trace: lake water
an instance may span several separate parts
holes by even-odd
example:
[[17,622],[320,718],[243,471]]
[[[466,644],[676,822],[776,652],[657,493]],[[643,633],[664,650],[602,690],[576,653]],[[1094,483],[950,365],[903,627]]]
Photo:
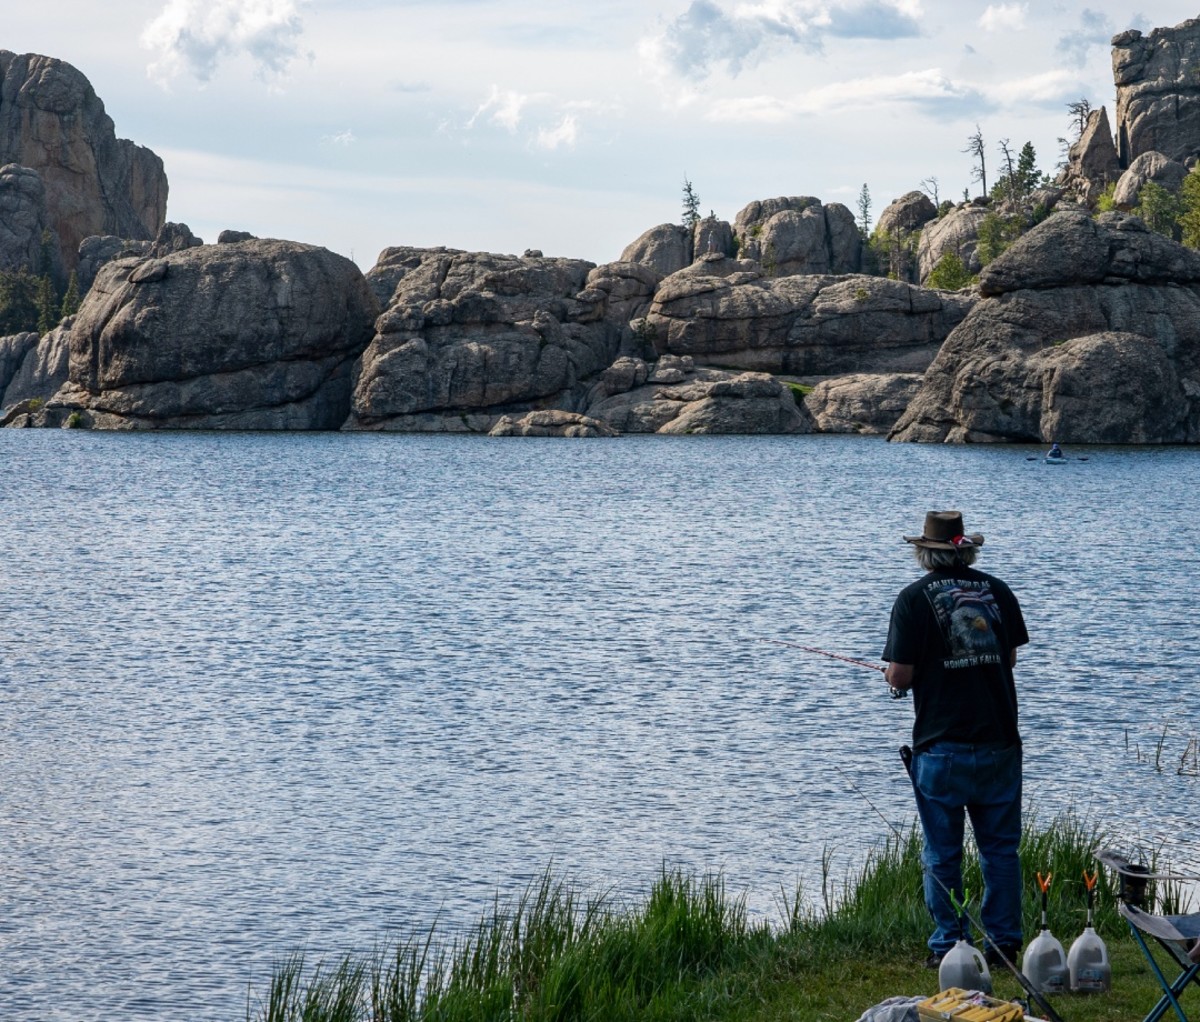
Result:
[[1071,806],[1127,841],[1164,846],[1176,861],[1196,862],[1194,813],[1200,780],[1174,771],[1200,726],[1200,628],[1196,623],[1198,449],[1092,448],[1069,466],[1045,466],[1023,447],[921,447],[851,437],[665,438],[577,441],[339,434],[133,434],[0,430],[0,1017],[8,1021],[242,1020],[278,960],[302,948],[310,958],[372,946],[390,930],[464,927],[547,869],[589,891],[640,897],[664,865],[719,872],[755,913],[778,918],[781,889],[819,898],[821,853],[829,847],[838,875],[888,834],[879,814],[906,828],[914,813],[896,748],[908,738],[912,704],[887,698],[877,673],[760,641],[772,637],[877,660],[894,594],[918,572],[905,543],[930,508],[959,507],[987,540],[979,566],[1005,577],[1022,600],[1032,638],[1018,667],[1029,804],[1044,817]]

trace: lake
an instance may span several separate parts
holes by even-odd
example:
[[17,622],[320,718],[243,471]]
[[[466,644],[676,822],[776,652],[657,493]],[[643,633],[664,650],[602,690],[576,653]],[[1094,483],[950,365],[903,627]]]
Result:
[[919,573],[901,534],[919,533],[925,510],[955,506],[987,540],[978,566],[1007,580],[1021,599],[1032,640],[1018,663],[1028,806],[1041,818],[1072,808],[1134,849],[1161,846],[1177,863],[1196,863],[1194,813],[1200,780],[1178,767],[1200,732],[1200,628],[1195,623],[1200,449],[1089,447],[1067,466],[1044,466],[1030,447],[890,445],[875,437],[638,437],[601,441],[362,434],[110,433],[0,430],[0,870],[0,1015],[7,1021],[242,1020],[281,958],[368,949],[391,931],[462,928],[551,869],[586,891],[639,899],[664,866],[719,873],[756,915],[779,918],[781,891],[819,901],[823,852],[839,877],[889,832],[913,821],[911,794],[895,749],[909,738],[911,702],[889,699],[877,672],[761,641],[774,638],[877,661],[895,593]]

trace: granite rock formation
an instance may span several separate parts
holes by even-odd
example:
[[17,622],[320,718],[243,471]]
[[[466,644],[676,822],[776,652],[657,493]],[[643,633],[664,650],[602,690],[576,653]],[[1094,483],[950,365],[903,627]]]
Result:
[[822,381],[803,399],[804,406],[813,419],[816,431],[831,433],[885,434],[891,430],[921,386],[922,375],[918,373],[894,373],[890,374],[851,374]]
[[1200,82],[1194,70],[1200,65],[1200,19],[1192,19],[1172,28],[1156,28],[1147,35],[1137,30],[1125,31],[1112,40],[1112,63],[1117,92],[1117,148],[1122,166],[1129,167],[1138,156],[1151,151],[1161,152],[1168,158],[1181,163],[1200,154]]
[[1118,180],[1126,163],[1120,159],[1115,145],[1106,108],[1091,111],[1079,139],[1069,148],[1067,164],[1055,182],[1066,192],[1084,205],[1093,205],[1104,191]]
[[674,224],[661,224],[648,230],[624,249],[618,261],[640,263],[652,268],[661,276],[667,276],[689,265],[693,259],[694,250],[693,235],[686,227]]
[[148,149],[116,137],[113,124],[86,77],[68,63],[49,57],[0,50],[0,164],[15,163],[34,170],[43,182],[49,225],[60,242],[62,263],[67,271],[75,267],[80,243],[92,235],[113,235],[133,239],[152,239],[166,219],[167,183],[161,159]]
[[50,225],[43,182],[37,171],[15,164],[0,165],[0,271],[38,270],[42,261],[42,241],[44,232],[51,231],[51,260],[57,263],[57,272],[52,272],[55,277],[62,279],[61,262],[57,239]]
[[376,322],[376,333],[355,369],[353,408],[345,428],[385,430],[490,430],[502,416],[552,408],[574,412],[575,393],[583,381],[609,366],[631,334],[606,317],[609,297],[627,310],[642,281],[658,279],[651,269],[598,268],[583,260],[455,252],[446,250],[398,250],[389,256],[387,273],[372,271],[375,286],[383,290],[395,279],[388,307]]
[[[70,317],[39,339],[35,333],[27,333],[0,339],[0,425],[32,425],[38,423],[38,412],[46,403],[68,380],[71,329],[75,317]],[[4,357],[7,348],[9,358]]]
[[938,211],[930,198],[922,191],[914,190],[892,201],[880,214],[876,222],[875,231],[886,235],[895,232],[906,234],[921,230],[928,222],[936,218]]
[[1151,151],[1142,154],[1135,159],[1119,178],[1113,193],[1113,206],[1119,210],[1128,211],[1138,205],[1141,188],[1148,182],[1152,182],[1172,193],[1177,193],[1188,172],[1187,168],[1182,164],[1169,158],[1157,151]]
[[991,211],[985,203],[967,202],[950,209],[941,217],[925,224],[920,236],[917,252],[917,264],[920,281],[925,281],[946,253],[953,253],[958,256],[967,272],[974,274],[979,272],[981,266],[977,251],[980,226]]
[[588,438],[617,436],[616,431],[602,421],[577,413],[551,409],[527,413],[519,418],[512,416],[502,416],[488,434],[494,437],[579,437]]
[[98,235],[87,238],[80,244],[78,254],[77,277],[81,294],[86,294],[92,285],[101,267],[107,263],[119,258],[141,257],[149,254],[153,246],[153,241],[124,239],[111,235]]
[[[744,263],[717,257],[667,278],[660,284],[647,317],[657,354],[689,355],[708,365],[796,376],[826,376],[860,372],[921,372],[929,365],[945,337],[963,319],[974,299],[970,294],[927,290],[880,277],[812,275],[766,278]],[[722,276],[717,268],[728,264],[734,271]]]
[[892,439],[924,442],[1035,441],[1135,443],[1200,442],[1200,255],[1148,230],[1139,219],[1112,212],[1095,219],[1081,212],[1062,211],[1035,228],[984,270],[980,282],[982,299],[948,338],[926,373],[920,389],[890,435]]
[[790,387],[767,373],[744,373],[697,366],[692,358],[666,355],[653,364],[634,358],[618,359],[591,393],[586,415],[606,423],[617,433],[702,434],[779,434],[806,433],[812,431],[812,419],[798,403]]
[[355,264],[324,249],[290,242],[262,240],[235,245],[188,247],[159,258],[121,258],[102,267],[70,330],[69,379],[42,411],[46,424],[57,424],[74,411],[85,425],[112,428],[336,429],[349,413],[352,363],[368,343],[378,304]]
[[823,204],[814,197],[780,197],[750,203],[737,214],[733,227],[739,257],[756,261],[766,276],[773,277],[813,274],[847,274],[860,272],[862,268],[862,241],[855,218],[848,208],[838,203]]

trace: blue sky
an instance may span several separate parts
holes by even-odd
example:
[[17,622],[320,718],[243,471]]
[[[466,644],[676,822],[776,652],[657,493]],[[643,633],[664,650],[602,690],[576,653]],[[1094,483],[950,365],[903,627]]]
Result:
[[978,124],[987,144],[993,174],[1002,140],[1034,143],[1042,168],[1052,170],[1069,127],[1066,104],[1081,97],[1114,110],[1109,40],[1117,31],[1177,24],[1199,12],[1185,4],[1161,0],[1143,9],[1106,1],[1078,5],[1042,0],[988,4],[950,0],[605,0],[587,3],[541,0],[263,0],[38,0],[6,11],[0,47],[64,58],[88,76],[122,136],[149,147],[164,159],[170,184],[168,215],[210,242],[225,227],[323,245],[369,268],[386,245],[419,245],[519,253],[526,249],[608,262],[648,227],[679,219],[685,175],[699,195],[701,211],[731,220],[747,202],[779,195],[810,195],[854,207],[865,182],[876,216],[891,199],[936,176],[941,197],[958,199],[971,183],[971,161],[962,151]]

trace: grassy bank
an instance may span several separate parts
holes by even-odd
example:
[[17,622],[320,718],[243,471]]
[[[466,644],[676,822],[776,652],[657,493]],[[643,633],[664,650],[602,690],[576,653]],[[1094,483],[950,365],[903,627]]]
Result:
[[[782,918],[773,924],[748,918],[743,899],[728,894],[720,877],[695,878],[664,871],[641,904],[620,904],[606,898],[584,898],[548,873],[513,906],[497,905],[471,932],[443,940],[436,930],[332,963],[309,964],[299,955],[278,965],[268,989],[252,999],[246,1017],[257,1022],[544,1022],[646,1020],[665,1022],[704,1019],[756,1022],[791,1020],[856,1020],[865,1009],[892,996],[930,996],[938,990],[936,973],[922,968],[929,925],[921,896],[920,838],[915,829],[873,850],[855,873],[837,881],[826,872],[817,906],[798,892],[782,899]],[[1026,878],[1027,934],[1040,928],[1040,905],[1033,874],[1053,872],[1050,905],[1051,928],[1067,948],[1083,927],[1086,913],[1082,872],[1096,869],[1091,850],[1106,843],[1104,834],[1069,815],[1027,827],[1021,855]],[[1067,1022],[1112,1022],[1141,1019],[1157,999],[1157,986],[1115,909],[1112,878],[1100,873],[1096,927],[1107,942],[1113,966],[1113,991],[1103,996],[1059,996],[1055,1007]],[[993,974],[996,996],[1018,998],[1023,992],[1012,976]],[[981,891],[977,857],[968,856],[967,890]],[[1195,987],[1183,997],[1184,1007],[1200,1008]],[[1159,889],[1158,896],[1178,899],[1179,891]]]

